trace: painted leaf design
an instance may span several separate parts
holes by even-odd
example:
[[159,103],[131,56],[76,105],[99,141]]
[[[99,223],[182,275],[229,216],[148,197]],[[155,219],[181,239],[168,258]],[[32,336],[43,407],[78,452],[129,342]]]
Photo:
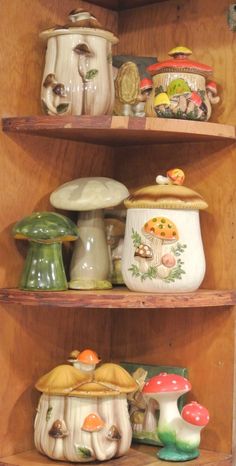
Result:
[[98,74],[98,70],[96,69],[92,69],[90,70],[86,73],[85,80],[91,80]]
[[76,444],[74,445],[76,453],[77,454],[81,457],[85,459],[87,458],[91,458],[92,457],[92,453],[90,449],[86,447],[84,447]]
[[53,408],[51,407],[49,407],[46,414],[46,421],[48,422],[50,420],[52,413]]
[[70,104],[68,103],[61,103],[63,104],[59,104],[56,108],[58,114],[59,112],[59,114],[67,112],[68,109]]

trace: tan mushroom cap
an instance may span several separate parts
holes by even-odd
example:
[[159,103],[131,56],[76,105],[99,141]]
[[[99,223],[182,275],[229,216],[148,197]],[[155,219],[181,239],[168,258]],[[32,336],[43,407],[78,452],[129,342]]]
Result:
[[104,397],[113,396],[112,397],[121,395],[120,394],[120,392],[114,389],[106,387],[102,384],[101,384],[94,381],[91,382],[82,384],[74,390],[70,392],[69,396],[81,397],[88,398],[98,397],[100,398]]
[[105,387],[110,388],[116,390],[120,393],[129,393],[133,391],[137,390],[137,385],[134,379],[125,369],[118,365],[113,363],[106,363],[99,367],[95,372],[94,377],[95,381],[101,384]]
[[184,186],[170,185],[153,185],[139,189],[129,196],[129,198],[124,201],[126,208],[152,208],[175,209],[182,209],[191,210],[206,209],[208,205],[201,195],[191,189]]
[[82,383],[89,382],[91,379],[91,375],[85,373],[71,366],[67,365],[59,365],[48,373],[42,376],[37,382],[35,386],[38,390],[44,393],[61,395],[68,394]]
[[126,187],[121,183],[113,179],[104,177],[87,177],[75,179],[60,186],[51,194],[50,199],[51,204],[56,208],[74,211],[87,211],[97,209],[102,209],[115,206],[121,203],[124,199],[128,197],[129,193]]

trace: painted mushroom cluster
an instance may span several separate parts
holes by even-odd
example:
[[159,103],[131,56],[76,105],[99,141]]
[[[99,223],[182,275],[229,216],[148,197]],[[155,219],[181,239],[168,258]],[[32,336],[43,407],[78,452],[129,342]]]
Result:
[[[117,364],[106,363],[97,368],[96,364],[100,361],[96,353],[90,349],[80,352],[75,350],[70,356],[74,367],[67,365],[60,365],[38,380],[36,387],[42,393],[37,410],[35,422],[35,445],[38,451],[47,456],[56,460],[77,462],[104,461],[111,458],[124,455],[129,449],[131,443],[132,433],[127,402],[127,394],[137,389],[136,383],[130,374]],[[77,361],[80,368],[76,365]]]
[[193,459],[199,456],[200,433],[203,427],[207,425],[209,421],[209,413],[207,409],[194,401],[184,406],[180,415],[177,403],[179,397],[191,390],[191,384],[186,378],[176,374],[162,373],[153,377],[147,381],[143,388],[142,393],[146,400],[152,399],[159,403],[160,414],[157,431],[160,439],[164,446],[157,455],[160,459],[168,461],[185,461]]

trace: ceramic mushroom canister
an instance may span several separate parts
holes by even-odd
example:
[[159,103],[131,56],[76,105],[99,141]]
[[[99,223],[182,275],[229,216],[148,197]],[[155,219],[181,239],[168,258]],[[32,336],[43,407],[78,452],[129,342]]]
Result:
[[213,105],[218,103],[220,99],[217,95],[217,87],[215,82],[211,80],[210,76],[213,72],[212,67],[192,60],[188,57],[193,53],[190,49],[181,46],[173,49],[169,52],[170,59],[150,66],[149,65],[148,70],[153,80],[153,89],[145,107],[146,116],[155,116],[163,118],[173,118],[206,121],[210,118]]
[[130,448],[132,433],[127,404],[127,394],[137,389],[136,383],[130,374],[117,364],[108,363],[102,365],[91,372],[75,366],[63,365],[58,366],[38,380],[36,387],[42,394],[38,405],[34,432],[35,446],[39,452],[55,460],[64,461],[80,462],[103,461],[124,455]]
[[89,178],[78,178],[62,185],[53,192],[50,197],[50,201],[53,206],[59,209],[75,211],[79,212],[78,222],[79,232],[79,239],[75,244],[74,250],[70,267],[70,278],[69,287],[73,289],[108,289],[112,287],[110,276],[110,260],[105,228],[103,209],[112,207],[121,203],[129,194],[127,188],[121,183],[113,179],[102,177],[93,177]]
[[198,193],[182,185],[185,176],[181,169],[172,169],[167,172],[167,176],[158,176],[156,180],[158,184],[139,189],[123,202],[128,208],[122,260],[122,273],[125,284],[131,291],[158,292],[188,292],[196,290],[200,285],[204,277],[205,271],[205,258],[202,241],[199,219],[199,210],[207,208],[207,204]]
[[75,241],[78,237],[78,230],[76,225],[68,218],[62,215],[52,212],[36,212],[24,218],[15,224],[13,230],[13,234],[16,239],[29,240],[29,248],[19,286],[21,289],[35,291],[40,290],[45,291],[49,290],[54,291],[64,290],[68,289],[68,285],[63,263],[62,252],[62,243],[68,241]]
[[91,115],[112,114],[114,99],[114,84],[112,66],[112,45],[117,43],[118,39],[110,32],[105,30],[93,15],[81,9],[70,11],[68,23],[62,26],[56,26],[42,32],[39,36],[47,42],[47,48],[41,90],[41,96],[42,108],[47,115]]
[[164,446],[157,454],[158,458],[167,461],[187,461],[195,458],[199,456],[200,432],[209,422],[209,413],[207,409],[194,401],[184,406],[180,415],[177,402],[180,396],[191,390],[191,384],[185,377],[175,374],[162,373],[153,377],[147,381],[143,388],[142,393],[146,400],[152,399],[159,403],[160,414],[158,424],[157,432],[160,439]]

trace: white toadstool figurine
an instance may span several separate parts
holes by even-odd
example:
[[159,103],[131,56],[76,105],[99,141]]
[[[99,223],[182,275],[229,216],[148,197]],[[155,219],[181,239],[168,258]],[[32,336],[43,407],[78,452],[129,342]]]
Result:
[[92,177],[90,178],[79,178],[66,183],[59,187],[51,194],[50,199],[51,203],[55,208],[81,212],[78,220],[79,234],[79,238],[76,242],[70,269],[70,280],[69,287],[73,289],[106,289],[112,287],[111,283],[108,278],[110,269],[108,249],[107,244],[103,216],[103,209],[116,206],[128,197],[129,193],[126,187],[121,183],[113,179],[102,177]]

